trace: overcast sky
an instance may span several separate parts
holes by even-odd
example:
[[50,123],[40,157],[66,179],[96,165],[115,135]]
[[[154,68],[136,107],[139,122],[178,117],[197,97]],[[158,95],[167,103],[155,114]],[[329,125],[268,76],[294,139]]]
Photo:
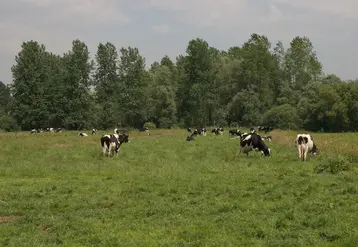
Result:
[[265,34],[274,45],[278,39],[284,43],[286,48],[291,40],[296,36],[306,36],[310,38],[326,73],[335,73],[343,79],[356,79],[358,75],[358,0],[206,0],[0,0],[0,80],[6,83],[11,83],[12,77],[10,69],[14,62],[14,58],[21,47],[21,43],[32,39],[44,44],[49,51],[61,54],[71,49],[71,41],[77,38],[85,42],[88,46],[92,55],[96,52],[98,43],[108,41],[114,44],[118,49],[123,46],[136,46],[145,58],[148,65],[166,55],[174,59],[178,54],[184,54],[189,40],[197,37],[205,39],[210,45],[220,49],[227,49],[232,46],[241,45],[249,39],[251,33]]

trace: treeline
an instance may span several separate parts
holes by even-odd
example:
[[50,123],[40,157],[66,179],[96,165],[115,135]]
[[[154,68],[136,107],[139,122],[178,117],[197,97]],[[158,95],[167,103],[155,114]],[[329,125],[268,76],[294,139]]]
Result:
[[293,129],[302,128],[314,131],[358,131],[358,81],[341,81],[336,75],[324,75],[310,40],[306,37],[295,37],[286,50],[280,41],[272,46],[267,36],[252,34],[249,40],[241,46],[232,47],[225,51],[210,47],[208,43],[201,39],[193,39],[188,44],[185,55],[180,55],[172,62],[167,55],[146,69],[145,59],[135,47],[123,47],[118,50],[114,45],[108,42],[99,44],[93,61],[85,43],[79,40],[73,41],[71,50],[60,56],[47,51],[45,46],[35,41],[24,42],[12,68],[13,82],[10,86],[0,85],[0,128],[7,130],[21,129],[25,130],[41,127],[59,127],[76,130],[95,127],[101,129],[120,127],[142,127],[146,122],[150,122],[161,128],[195,126],[223,126],[234,125],[245,126],[268,125],[283,129]]

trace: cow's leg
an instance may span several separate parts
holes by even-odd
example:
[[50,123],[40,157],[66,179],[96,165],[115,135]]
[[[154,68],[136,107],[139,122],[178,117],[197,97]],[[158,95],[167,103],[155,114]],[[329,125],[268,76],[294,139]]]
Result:
[[105,145],[102,147],[102,151],[104,157],[105,156],[107,149]]

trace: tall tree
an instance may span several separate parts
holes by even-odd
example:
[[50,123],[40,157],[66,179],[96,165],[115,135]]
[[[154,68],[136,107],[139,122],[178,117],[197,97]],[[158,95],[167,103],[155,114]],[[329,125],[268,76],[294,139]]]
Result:
[[99,117],[102,121],[98,122],[99,127],[104,129],[116,126],[119,121],[120,121],[119,117],[116,113],[120,111],[119,106],[119,100],[118,96],[119,88],[118,63],[118,53],[115,46],[108,42],[104,44],[100,43],[97,50],[96,57],[95,57],[97,66],[94,77],[94,81],[96,92],[96,100],[99,105],[100,109]]
[[316,53],[313,49],[312,43],[309,38],[305,37],[301,37],[297,36],[291,41],[290,46],[286,53],[285,58],[285,70],[288,77],[292,84],[295,89],[301,89],[310,81],[319,79],[322,74],[322,65],[317,58]]
[[82,129],[88,127],[90,117],[91,103],[90,87],[92,83],[90,76],[93,65],[93,61],[90,60],[88,48],[86,44],[79,40],[74,40],[72,43],[72,50],[64,55],[64,64],[66,71],[64,82],[64,89],[65,93],[64,96],[67,100],[67,104],[65,109],[66,115],[64,122],[65,127],[71,129]]
[[146,78],[145,67],[145,60],[140,54],[138,48],[127,47],[129,48],[121,48],[120,50],[121,54],[119,64],[119,80],[120,80],[118,97],[119,95],[119,104],[122,110],[119,114],[121,118],[121,122],[128,125],[136,127],[141,127],[146,119],[146,114],[147,110],[145,106],[145,103],[147,100],[145,92],[146,88],[146,83],[145,76]]
[[48,117],[48,105],[45,99],[48,77],[47,65],[45,62],[46,49],[44,45],[41,45],[35,41],[22,42],[21,50],[15,58],[16,64],[11,68],[13,75],[13,82],[12,89],[13,99],[14,99],[12,112],[14,117],[24,130],[42,126],[47,124]]

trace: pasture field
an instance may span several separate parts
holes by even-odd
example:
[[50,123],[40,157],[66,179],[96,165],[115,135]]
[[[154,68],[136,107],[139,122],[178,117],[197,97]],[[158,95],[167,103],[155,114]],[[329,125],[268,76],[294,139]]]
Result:
[[267,135],[274,137],[272,142],[265,141],[272,150],[272,157],[266,158],[255,152],[238,157],[238,140],[230,140],[226,129],[224,136],[212,136],[209,130],[206,137],[199,136],[193,142],[186,142],[187,131],[182,129],[167,130],[151,130],[151,135],[134,131],[130,132],[130,143],[123,143],[119,157],[102,157],[100,139],[103,131],[93,136],[81,137],[74,132],[31,134],[26,132],[0,134],[0,246],[149,246],[358,246],[358,171],[355,166],[358,161],[357,133],[327,134],[313,134],[314,140],[320,150],[320,155],[307,162],[300,162],[293,140],[298,132],[275,130]]

